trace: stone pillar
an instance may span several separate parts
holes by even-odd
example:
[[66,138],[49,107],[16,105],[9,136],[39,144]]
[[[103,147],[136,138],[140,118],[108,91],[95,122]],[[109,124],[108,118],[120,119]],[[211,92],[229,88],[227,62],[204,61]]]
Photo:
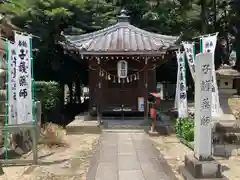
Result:
[[195,120],[194,135],[194,155],[189,155],[185,156],[185,161],[184,166],[180,167],[180,171],[182,174],[185,180],[202,179],[223,179],[222,170],[221,164],[220,164],[212,158],[212,115],[211,111],[212,101],[212,91],[211,84],[213,65],[211,62],[213,54],[211,53],[201,53],[196,55],[196,67],[195,90],[195,117],[194,122]]

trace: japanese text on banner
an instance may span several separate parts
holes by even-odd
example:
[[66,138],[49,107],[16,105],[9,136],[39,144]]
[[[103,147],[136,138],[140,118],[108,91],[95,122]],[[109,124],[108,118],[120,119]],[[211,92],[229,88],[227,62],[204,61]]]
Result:
[[184,57],[184,53],[180,52],[175,52],[177,53],[177,57],[179,69],[179,84],[177,84],[178,96],[178,102],[177,100],[178,106],[178,111],[179,117],[188,117],[187,97],[186,89],[187,91],[186,82],[186,73]]
[[182,43],[184,48],[184,49],[188,63],[189,67],[193,80],[195,80],[195,58],[194,47],[195,49],[194,43],[190,43],[184,42]]
[[8,42],[8,50],[7,48],[8,54],[8,96],[9,114],[8,123],[9,125],[13,125],[17,124],[17,111],[16,94],[16,64],[17,60],[16,49],[16,45],[13,43],[9,41]]
[[217,84],[216,78],[215,67],[214,57],[215,51],[217,40],[217,34],[216,34],[212,36],[204,37],[202,39],[202,46],[203,52],[206,52],[213,53],[212,60],[213,65],[212,74],[212,80],[211,78],[212,84],[212,110],[213,116],[217,116],[221,114],[222,114],[222,109],[221,111],[219,100],[219,96]]
[[17,81],[16,88],[17,92],[16,92],[18,119],[18,124],[29,123],[33,121],[32,112],[32,88],[31,63],[31,57],[30,41],[31,37],[29,36],[21,35],[16,33],[15,36],[15,41],[17,48],[16,50],[17,54],[17,65],[16,63],[17,69]]

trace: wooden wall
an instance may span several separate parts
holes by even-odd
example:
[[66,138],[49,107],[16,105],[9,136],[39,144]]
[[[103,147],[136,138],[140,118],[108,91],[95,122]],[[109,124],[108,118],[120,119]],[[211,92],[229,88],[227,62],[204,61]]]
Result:
[[[89,61],[89,64],[96,70],[89,70],[89,83],[90,99],[89,108],[91,108],[93,104],[97,105],[99,100],[101,103],[101,111],[109,110],[122,104],[133,109],[133,110],[137,110],[137,103],[138,97],[144,97],[145,95],[144,70],[144,66],[146,70],[153,67],[150,65],[146,66],[144,61],[128,60],[128,64],[129,74],[133,74],[134,72],[138,72],[142,70],[139,74],[139,80],[133,80],[132,82],[121,84],[118,83],[117,78],[115,83],[113,83],[113,76],[110,80],[106,80],[105,77],[99,77],[99,76],[98,67],[99,66],[107,72],[116,75],[117,65],[117,60],[109,60],[107,61],[103,62],[102,61],[100,65],[97,65],[95,61]],[[156,80],[155,76],[156,74],[155,70],[150,70],[152,71],[148,71],[148,92],[156,92]],[[98,87],[99,78],[101,82],[101,90]]]

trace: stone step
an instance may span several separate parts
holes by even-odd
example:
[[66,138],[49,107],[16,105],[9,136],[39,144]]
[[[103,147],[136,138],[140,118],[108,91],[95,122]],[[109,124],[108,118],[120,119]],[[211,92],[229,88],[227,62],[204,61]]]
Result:
[[239,121],[235,121],[237,120],[233,121],[221,121],[220,123],[216,123],[214,128],[213,130],[214,144],[222,145],[225,144],[239,144],[240,146],[240,125]]
[[[151,126],[151,125],[147,123],[139,124],[126,124],[126,122],[122,123],[108,123],[104,122],[103,129],[106,130],[140,130],[149,131]],[[165,134],[163,135],[174,133],[174,126],[161,124],[157,124],[157,125],[156,129],[159,134]]]
[[97,134],[101,133],[101,127],[100,127],[98,122],[96,121],[90,121],[78,120],[74,120],[74,121],[67,125],[66,128],[66,132],[69,136],[70,133],[71,135],[76,134]]
[[148,127],[148,125],[135,124],[129,123],[123,122],[125,123],[112,123],[104,122],[103,128],[106,129],[144,129]]
[[233,133],[240,133],[240,123],[237,121],[233,121],[235,122],[226,122],[216,123],[215,126],[214,131],[220,133],[230,132]]
[[103,129],[104,132],[109,132],[109,133],[113,132],[114,133],[141,133],[146,132],[144,130],[140,129]]
[[212,147],[212,152],[214,156],[228,157],[233,156],[239,156],[240,154],[240,146],[235,144],[214,144]]
[[238,144],[240,147],[240,133],[225,132],[223,133],[213,133],[214,141],[215,144]]
[[[122,117],[124,118],[120,117],[102,117],[100,118],[104,121],[141,121],[145,119],[142,117]],[[97,117],[88,117],[88,120],[97,120]]]

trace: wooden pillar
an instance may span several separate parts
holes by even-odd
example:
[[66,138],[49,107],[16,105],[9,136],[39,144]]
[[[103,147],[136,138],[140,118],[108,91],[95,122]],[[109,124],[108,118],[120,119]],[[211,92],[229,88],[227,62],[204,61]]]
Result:
[[144,86],[145,90],[144,97],[144,119],[147,120],[148,118],[148,106],[147,108],[148,104],[147,106],[148,96],[148,71],[147,58],[145,62],[145,63],[147,67],[144,69]]
[[156,91],[157,82],[155,81],[157,81],[156,78],[157,80],[156,73],[156,69],[154,69],[153,72],[153,89],[155,93]]
[[100,124],[101,120],[101,118],[102,110],[101,112],[102,104],[102,97],[101,99],[102,93],[102,77],[100,76],[101,66],[101,62],[99,58],[97,58],[98,71],[97,86],[96,84],[97,88],[97,97],[98,95],[97,100],[98,104],[97,105],[97,120]]

